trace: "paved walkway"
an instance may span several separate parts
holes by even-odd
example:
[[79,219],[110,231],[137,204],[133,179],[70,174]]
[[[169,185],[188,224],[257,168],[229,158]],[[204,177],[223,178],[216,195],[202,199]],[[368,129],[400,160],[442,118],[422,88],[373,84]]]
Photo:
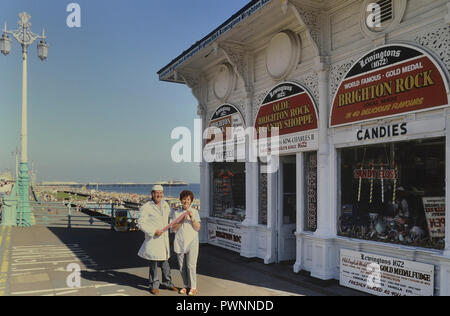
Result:
[[[142,232],[123,233],[97,228],[75,228],[34,226],[30,228],[20,228],[0,227],[0,295],[23,296],[58,296],[62,295],[105,296],[120,295],[147,296],[148,271],[147,262],[136,255],[144,237]],[[291,264],[265,265],[258,261],[247,261],[235,253],[222,249],[207,245],[201,246],[198,267],[198,287],[200,296],[270,296],[303,295],[313,296],[332,295],[364,295],[340,286],[335,282],[319,282],[303,274],[293,274]],[[177,287],[182,285],[181,278],[174,255],[171,261],[173,282]],[[72,287],[77,283],[76,272],[78,266],[81,270],[80,287]],[[173,292],[162,290],[160,295],[169,296],[181,296]]]

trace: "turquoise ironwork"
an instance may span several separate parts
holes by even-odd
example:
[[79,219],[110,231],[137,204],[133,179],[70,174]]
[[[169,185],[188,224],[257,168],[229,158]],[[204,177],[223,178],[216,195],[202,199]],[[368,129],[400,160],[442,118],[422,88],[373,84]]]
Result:
[[0,47],[3,54],[8,55],[11,42],[8,37],[9,33],[21,44],[22,48],[23,71],[22,76],[22,116],[21,139],[21,158],[18,179],[16,182],[18,196],[16,216],[16,225],[22,227],[28,227],[33,225],[34,219],[30,206],[29,195],[29,191],[30,185],[29,180],[28,157],[27,153],[28,145],[27,110],[27,62],[28,56],[27,52],[28,46],[38,39],[42,39],[38,46],[38,57],[42,60],[47,59],[48,47],[45,41],[45,37],[44,30],[42,36],[32,33],[30,29],[31,25],[30,20],[31,16],[25,12],[19,13],[19,30],[8,31],[5,24],[3,32],[3,36],[0,40]]
[[3,207],[2,214],[2,221],[1,225],[4,226],[16,226],[17,224],[16,214],[18,198],[17,186],[15,184],[12,189],[10,194],[8,195],[3,196],[2,209]]

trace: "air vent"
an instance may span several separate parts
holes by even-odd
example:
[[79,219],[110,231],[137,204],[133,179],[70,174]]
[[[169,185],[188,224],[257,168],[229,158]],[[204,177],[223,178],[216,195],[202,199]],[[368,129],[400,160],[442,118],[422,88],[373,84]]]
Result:
[[380,6],[381,10],[381,23],[387,22],[392,20],[393,18],[393,0],[381,0],[376,3]]

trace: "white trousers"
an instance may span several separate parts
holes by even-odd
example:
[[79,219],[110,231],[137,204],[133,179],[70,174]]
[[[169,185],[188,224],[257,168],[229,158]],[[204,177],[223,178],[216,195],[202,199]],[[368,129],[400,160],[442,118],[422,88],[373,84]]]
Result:
[[197,242],[197,245],[193,245],[188,253],[177,254],[180,272],[184,283],[185,288],[193,289],[197,289],[197,277],[196,272],[198,255],[199,251],[199,246]]

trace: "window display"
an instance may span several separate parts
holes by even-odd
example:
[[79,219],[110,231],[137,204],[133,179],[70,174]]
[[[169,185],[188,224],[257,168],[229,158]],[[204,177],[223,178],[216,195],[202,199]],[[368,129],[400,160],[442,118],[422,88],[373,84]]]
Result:
[[237,221],[243,221],[245,218],[245,207],[246,203],[245,196],[245,163],[214,163],[212,168],[213,172],[213,183],[212,212],[211,216],[214,217]]
[[341,211],[338,230],[341,236],[439,249],[444,249],[445,225],[445,138],[437,138],[387,144],[374,145],[343,149],[340,151],[341,185]]

